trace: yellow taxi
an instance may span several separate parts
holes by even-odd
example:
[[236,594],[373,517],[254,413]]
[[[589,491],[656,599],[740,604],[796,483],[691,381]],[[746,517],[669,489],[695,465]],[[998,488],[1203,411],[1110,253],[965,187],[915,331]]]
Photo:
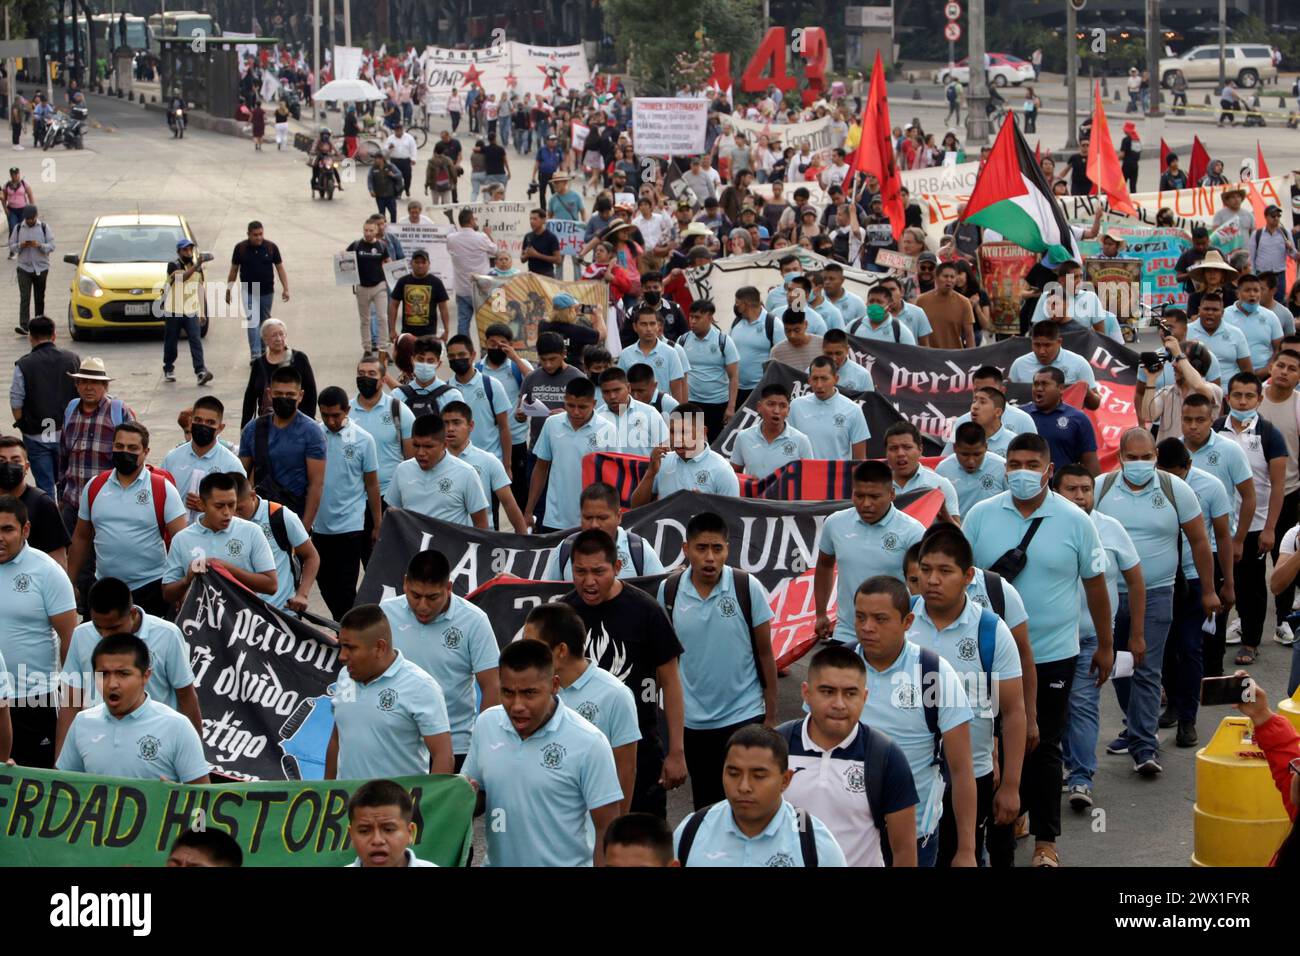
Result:
[[[68,313],[68,329],[72,340],[83,340],[105,330],[162,330],[163,324],[162,299],[167,279],[167,265],[177,257],[177,243],[182,239],[194,239],[185,217],[168,214],[123,214],[98,217],[91,225],[80,254],[66,254],[63,260],[77,267],[71,283]],[[201,324],[203,336],[207,334],[208,319],[205,309]],[[214,258],[210,253],[201,253],[201,261],[208,262]]]

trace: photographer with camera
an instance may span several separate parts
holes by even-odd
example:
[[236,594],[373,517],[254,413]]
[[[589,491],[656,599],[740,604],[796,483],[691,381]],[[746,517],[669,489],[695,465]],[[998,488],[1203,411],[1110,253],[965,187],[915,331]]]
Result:
[[[1209,366],[1209,352],[1205,346],[1197,342],[1182,344],[1170,333],[1164,337],[1165,356],[1155,352],[1142,352],[1140,358],[1144,373],[1138,377],[1135,396],[1140,420],[1152,425],[1160,438],[1182,438],[1182,408],[1186,397],[1193,393],[1205,395],[1218,408],[1222,403],[1222,388],[1205,379]],[[1173,368],[1173,382],[1161,388],[1158,383],[1166,364]]]

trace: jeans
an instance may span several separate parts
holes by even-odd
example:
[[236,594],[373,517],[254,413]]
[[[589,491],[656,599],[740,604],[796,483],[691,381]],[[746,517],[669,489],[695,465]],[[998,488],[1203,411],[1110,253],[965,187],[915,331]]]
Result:
[[471,174],[471,190],[468,202],[479,202],[481,192],[486,180],[486,174],[481,172],[473,171]]
[[375,199],[377,210],[380,215],[386,214],[391,222],[397,222],[397,209],[396,207],[397,195],[381,197],[376,196]]
[[[1144,621],[1145,655],[1141,665],[1135,667],[1132,677],[1113,679],[1117,699],[1125,715],[1125,735],[1129,742],[1129,753],[1138,765],[1159,751],[1158,723],[1164,648],[1172,621],[1173,587],[1147,588]],[[1120,596],[1115,628],[1115,646],[1117,651],[1127,649],[1130,631],[1128,596],[1125,591]]]
[[449,114],[453,136],[457,132],[461,117],[461,113],[457,111],[449,111]]
[[503,113],[499,118],[498,124],[499,140],[503,147],[508,145],[511,140],[511,129],[512,121],[510,115]]
[[937,829],[927,837],[918,837],[917,844],[917,868],[935,868],[939,845],[939,834]]
[[246,324],[251,358],[256,358],[262,355],[263,346],[260,334],[260,325],[272,316],[272,307],[274,299],[274,291],[260,292],[256,294],[256,307],[254,303],[254,286],[245,283],[243,291],[245,310],[247,315]]
[[1024,127],[1024,133],[1036,133],[1036,120],[1037,118],[1036,111],[1023,111]]
[[1076,660],[1075,670],[1069,698],[1069,711],[1062,747],[1064,764],[1070,786],[1081,785],[1090,787],[1097,768],[1096,752],[1099,734],[1099,709],[1100,691],[1090,670],[1098,642],[1095,634],[1088,636],[1080,634],[1080,652]]
[[15,208],[11,207],[7,207],[8,233],[12,234],[13,230],[19,223],[23,221],[22,211],[22,207]]
[[457,295],[455,296],[457,317],[457,330],[459,334],[468,335],[473,321],[474,311],[472,298],[468,296]]
[[508,174],[485,174],[484,179],[484,185],[499,184],[503,187],[508,186]]
[[[1175,710],[1180,721],[1195,721],[1198,709],[1200,684],[1203,673],[1203,645],[1207,636],[1201,629],[1205,616],[1200,603],[1202,592],[1200,579],[1188,581],[1187,599],[1180,606],[1173,609],[1173,617],[1164,654],[1162,678],[1166,689],[1169,706]],[[1217,615],[1215,625],[1225,616]]]
[[164,371],[169,373],[173,370],[178,353],[180,331],[184,330],[188,340],[193,367],[196,375],[205,370],[200,316],[194,315],[179,315],[169,314],[165,316],[163,358]]
[[20,297],[19,308],[19,325],[25,332],[28,327],[31,314],[29,310],[33,296],[35,301],[35,315],[45,315],[45,293],[48,270],[38,273],[31,272],[18,267],[16,274]]
[[28,456],[32,476],[37,486],[47,493],[52,499],[57,500],[55,486],[59,455],[59,443],[45,443],[32,435],[24,435],[23,440]]

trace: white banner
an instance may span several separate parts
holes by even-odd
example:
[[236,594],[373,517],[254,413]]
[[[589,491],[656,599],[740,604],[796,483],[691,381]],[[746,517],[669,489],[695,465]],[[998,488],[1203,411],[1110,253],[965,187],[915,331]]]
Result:
[[830,126],[830,117],[824,117],[815,121],[790,124],[775,124],[751,121],[732,117],[723,121],[724,126],[730,124],[735,131],[745,133],[750,145],[757,143],[757,137],[761,134],[766,136],[770,145],[777,145],[781,148],[792,146],[799,150],[806,141],[814,153],[823,150],[830,150],[842,144],[834,141],[835,136]]
[[332,64],[334,79],[344,79],[353,80],[358,79],[363,57],[363,49],[358,47],[335,46]]
[[348,286],[355,285],[358,280],[358,265],[355,251],[345,251],[334,254],[333,259],[333,266],[335,286]]
[[[442,224],[412,223],[408,221],[388,224],[386,231],[396,235],[409,264],[411,255],[417,250],[423,250],[429,255],[430,271],[441,279],[448,290],[453,288],[454,274],[446,243],[448,237],[454,230],[450,224]],[[435,215],[438,206],[430,209]]]
[[658,98],[638,97],[633,100],[633,140],[638,155],[670,157],[703,153],[705,148],[705,129],[709,105],[707,100],[690,98]]
[[914,196],[924,194],[947,195],[969,195],[973,189],[979,170],[979,162],[969,162],[957,165],[932,167],[918,170],[907,170],[901,172],[902,185]]
[[426,212],[430,217],[445,216],[448,224],[454,228],[461,209],[469,208],[474,211],[478,228],[489,230],[498,247],[510,252],[515,259],[515,264],[519,266],[519,257],[522,251],[522,239],[529,229],[528,214],[533,204],[526,202],[494,202],[450,205],[436,205],[427,208]]
[[446,99],[454,87],[463,94],[475,81],[487,93],[500,96],[508,92],[519,94],[549,94],[557,89],[566,93],[570,89],[582,89],[590,79],[590,72],[583,46],[544,47],[509,41],[484,49],[462,50],[429,46],[420,57],[420,67],[429,90],[428,109],[431,113],[446,114]]

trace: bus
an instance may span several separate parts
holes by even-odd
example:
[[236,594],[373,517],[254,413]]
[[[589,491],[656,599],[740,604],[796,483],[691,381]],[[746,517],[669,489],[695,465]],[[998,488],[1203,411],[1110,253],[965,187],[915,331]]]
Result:
[[151,50],[157,55],[161,50],[156,41],[160,38],[193,37],[197,33],[208,36],[219,36],[221,32],[220,26],[210,14],[191,11],[168,11],[164,13],[151,15],[148,19],[148,25],[152,42]]

